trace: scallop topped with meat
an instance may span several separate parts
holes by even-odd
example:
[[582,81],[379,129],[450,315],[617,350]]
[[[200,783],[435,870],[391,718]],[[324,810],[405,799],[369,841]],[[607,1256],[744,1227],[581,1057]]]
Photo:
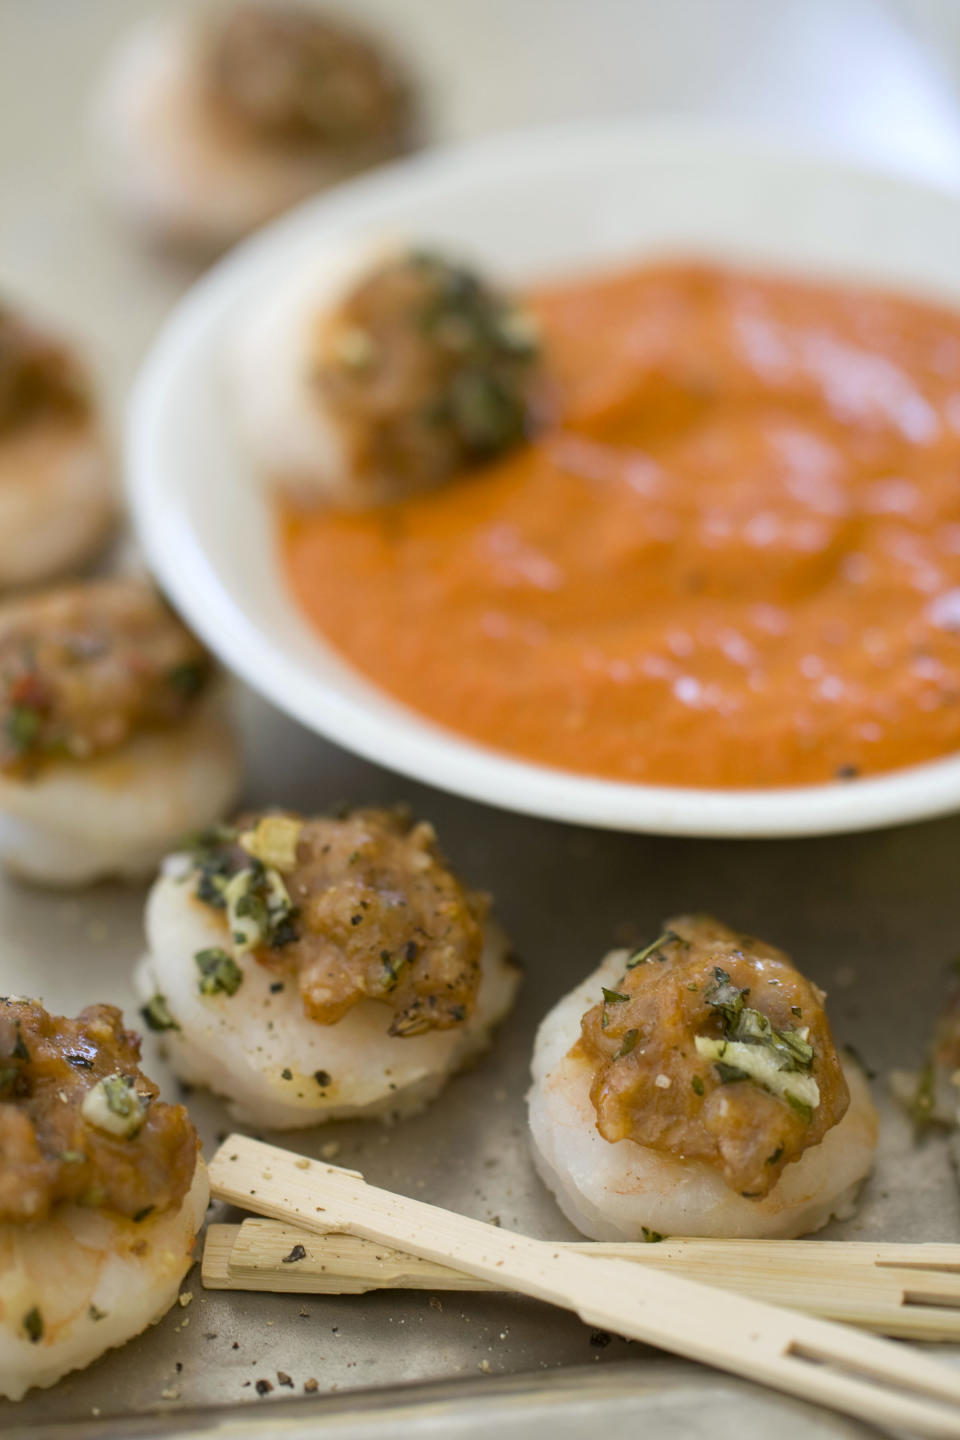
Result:
[[296,276],[263,302],[238,333],[231,357],[238,420],[259,470],[300,496],[350,507],[378,504],[436,486],[521,444],[533,428],[543,388],[536,329],[528,312],[479,273],[437,252],[413,250],[384,255],[323,260],[310,275]]
[[835,1214],[851,1213],[852,1197],[871,1165],[877,1122],[861,1071],[837,1054],[824,1007],[825,995],[779,950],[704,916],[671,920],[658,940],[634,953],[614,951],[588,981],[559,1003],[540,1027],[535,1050],[529,1114],[538,1164],[569,1218],[595,1238],[640,1238],[645,1229],[670,1234],[789,1236],[817,1228]]
[[351,26],[304,5],[243,4],[226,13],[206,38],[205,62],[212,99],[232,121],[247,128],[253,138],[280,146],[322,146],[348,152],[351,147],[381,146],[386,154],[401,145],[410,130],[411,100],[408,84],[384,50]]
[[155,1085],[140,1071],[140,1042],[113,1005],[92,1005],[74,1019],[50,1015],[35,1000],[0,998],[0,1394],[17,1400],[29,1387],[50,1385],[66,1372],[90,1363],[105,1349],[125,1342],[168,1310],[192,1258],[193,1243],[205,1213],[209,1191],[196,1133],[183,1106],[162,1103]]
[[185,828],[212,823],[234,799],[239,761],[211,657],[147,584],[127,579],[97,581],[46,592],[0,606],[0,850],[9,866],[41,881],[72,883],[112,873],[145,873]]
[[214,666],[201,645],[148,587],[125,581],[104,581],[42,594],[0,609],[0,702],[3,712],[0,764],[6,773],[29,774],[56,757],[88,760],[125,744],[141,729],[166,727],[181,722],[211,680]]
[[93,408],[88,380],[75,357],[58,341],[34,327],[23,317],[6,307],[0,306],[0,434],[9,434],[41,417],[80,423],[89,419]]
[[171,857],[147,904],[148,954],[137,977],[148,1021],[164,1031],[171,1061],[182,1077],[226,1093],[238,1117],[283,1128],[346,1115],[406,1113],[427,1103],[452,1071],[487,1043],[492,1028],[512,1003],[518,977],[502,935],[489,916],[487,898],[466,889],[439,853],[433,828],[398,811],[359,809],[333,819],[272,812],[242,816],[235,825],[201,837],[191,852]]
[[412,88],[403,66],[386,46],[343,18],[330,16],[307,4],[242,3],[200,20],[187,15],[162,17],[137,27],[121,42],[108,63],[94,108],[94,136],[104,182],[121,210],[153,236],[207,248],[220,248],[305,196],[409,149],[417,126]]
[[769,1194],[785,1168],[841,1120],[850,1103],[849,1091],[824,1012],[824,994],[800,974],[782,952],[706,918],[678,920],[652,947],[627,959],[615,986],[605,987],[603,1001],[584,1015],[578,1049],[595,1067],[590,1092],[600,1134],[609,1142],[629,1139],[667,1155],[700,1160],[713,1166],[731,1189],[753,1197]]
[[[256,860],[265,865],[277,853],[292,911],[273,944],[267,934],[256,954],[265,964],[296,976],[305,1014],[324,1025],[334,1024],[363,999],[377,1000],[391,1009],[390,1035],[408,1036],[460,1026],[473,1009],[480,977],[486,899],[468,893],[437,851],[434,828],[427,822],[412,824],[398,811],[359,811],[339,819],[320,818],[303,822],[284,816],[247,817],[240,822],[239,867],[250,867],[250,851],[255,857],[250,883],[254,891],[260,878]],[[291,853],[273,852],[273,837],[279,833]]]
[[0,591],[40,583],[83,566],[103,543],[112,527],[115,509],[109,456],[98,420],[91,382],[78,357],[64,344],[18,312],[0,302]]

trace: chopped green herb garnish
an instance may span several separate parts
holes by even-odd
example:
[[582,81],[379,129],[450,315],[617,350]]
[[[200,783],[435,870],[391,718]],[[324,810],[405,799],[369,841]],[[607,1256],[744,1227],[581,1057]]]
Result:
[[936,1072],[933,1060],[929,1059],[918,1075],[916,1089],[906,1105],[907,1111],[917,1131],[922,1133],[935,1123],[936,1098]]
[[83,1151],[73,1149],[69,1149],[61,1152],[60,1157],[61,1162],[67,1164],[84,1164],[87,1158]]
[[286,944],[297,937],[293,924],[298,914],[293,906],[282,875],[279,870],[253,858],[250,863],[230,876],[223,890],[229,928],[240,954],[264,944],[273,947]]
[[703,1096],[705,1089],[702,1078],[696,1074],[692,1077],[691,1084],[693,1091],[699,1096]]
[[394,989],[398,982],[400,977],[408,962],[405,954],[393,955],[390,951],[383,949],[380,953],[381,962],[384,968],[383,986],[388,991]]
[[614,1060],[622,1058],[630,1054],[634,1049],[638,1040],[639,1030],[632,1028],[626,1031],[619,1049],[613,1057]]
[[813,1107],[808,1103],[804,1101],[792,1092],[784,1091],[784,1097],[791,1108],[809,1123],[813,1117]]
[[815,1052],[806,1037],[807,1032],[794,1029],[776,1029],[766,1015],[746,1005],[749,989],[736,987],[725,970],[717,966],[714,970],[714,982],[704,994],[704,1000],[722,1019],[725,1039],[738,1043],[764,1046],[774,1054],[778,1069],[807,1074],[812,1068]]
[[233,827],[225,825],[213,825],[202,830],[193,832],[186,836],[181,843],[181,848],[195,855],[211,854],[236,843],[238,836],[237,830]]
[[723,1018],[725,1030],[730,1036],[744,1008],[745,1000],[749,993],[749,988],[742,989],[734,984],[726,971],[719,967],[714,967],[714,982],[705,992],[704,997],[705,1003],[717,1012]]
[[109,1110],[117,1116],[127,1118],[136,1113],[139,1108],[139,1099],[132,1082],[126,1076],[112,1075],[99,1082],[105,1096]]
[[23,1317],[23,1328],[31,1343],[36,1344],[42,1339],[44,1332],[44,1323],[42,1315],[38,1307],[34,1306]]
[[293,1073],[291,1069],[285,1067],[281,1073],[281,1078],[286,1081],[291,1081],[293,1078]]
[[[238,898],[233,910],[233,916],[243,919],[250,919],[260,934],[266,934],[269,922],[267,906],[265,899],[253,890],[249,890]],[[242,944],[246,937],[241,933],[234,937]]]
[[618,1003],[628,1001],[630,997],[626,994],[606,987],[602,987],[603,998],[606,1003]]
[[151,1031],[160,1032],[170,1030],[179,1030],[180,1026],[169,1011],[168,1004],[165,996],[158,992],[141,1008],[140,1014],[146,1025]]
[[663,1234],[647,1227],[645,1225],[641,1227],[644,1242],[649,1243],[657,1243],[662,1242],[665,1238]]
[[314,1078],[320,1087],[323,1089],[329,1088],[332,1083],[332,1076],[326,1071],[321,1069],[314,1072]]
[[181,663],[170,670],[167,677],[171,686],[186,698],[194,698],[203,690],[210,673],[209,664],[204,660]]
[[784,1153],[784,1146],[779,1145],[770,1156],[768,1156],[765,1162],[768,1165],[773,1165],[777,1163]]
[[137,1093],[132,1076],[115,1073],[101,1079],[86,1092],[81,1108],[81,1114],[86,1122],[108,1134],[128,1140],[133,1139],[141,1129],[145,1119],[150,1098]]
[[197,952],[194,959],[200,974],[198,988],[201,994],[209,996],[221,993],[231,996],[237,992],[243,980],[243,972],[232,957],[221,948],[211,948]]
[[644,963],[649,959],[662,947],[678,938],[674,932],[668,930],[662,934],[654,941],[643,949],[633,952],[627,960],[627,969],[631,970]]
[[96,1322],[106,1318],[107,1312],[99,1309],[96,1305],[92,1304],[88,1307],[88,1318],[92,1321]]
[[39,737],[42,725],[42,713],[34,707],[22,704],[15,704],[8,710],[5,721],[5,732],[10,745],[15,753],[24,753],[34,746]]
[[718,1060],[714,1062],[715,1068],[722,1083],[727,1084],[743,1081],[749,1078],[748,1072],[736,1066]]
[[149,1204],[133,1214],[132,1219],[134,1223],[140,1223],[148,1217],[156,1208],[154,1204]]

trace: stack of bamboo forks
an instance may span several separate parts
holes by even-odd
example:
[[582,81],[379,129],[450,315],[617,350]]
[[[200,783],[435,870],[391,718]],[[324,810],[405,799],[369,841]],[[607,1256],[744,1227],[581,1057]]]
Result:
[[209,1227],[203,1263],[203,1283],[211,1288],[350,1294],[377,1288],[513,1290],[573,1310],[588,1323],[692,1358],[864,1419],[926,1435],[960,1437],[960,1374],[917,1352],[830,1322],[839,1320],[888,1335],[927,1340],[960,1340],[960,1246],[788,1241],[664,1240],[654,1244],[561,1244],[539,1241],[369,1186],[358,1173],[233,1135],[220,1148],[210,1165],[213,1195],[267,1218]]

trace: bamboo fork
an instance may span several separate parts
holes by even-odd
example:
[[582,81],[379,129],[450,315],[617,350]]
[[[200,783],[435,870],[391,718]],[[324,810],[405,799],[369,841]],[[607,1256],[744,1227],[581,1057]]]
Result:
[[587,1323],[643,1341],[887,1427],[960,1440],[960,1375],[917,1351],[828,1322],[710,1287],[650,1265],[641,1272],[627,1261],[582,1255],[367,1185],[361,1175],[240,1136],[230,1136],[212,1159],[210,1173],[213,1195],[249,1210],[317,1232],[341,1231],[398,1248],[576,1312]]
[[[672,1239],[655,1244],[583,1242],[557,1245],[559,1251],[656,1266],[726,1290],[897,1337],[929,1341],[960,1341],[960,1245],[905,1245],[840,1242]],[[274,1221],[250,1218],[241,1225],[209,1225],[203,1254],[202,1279],[207,1288],[325,1294],[357,1294],[377,1289],[459,1291],[511,1288],[354,1236],[339,1234],[318,1235]]]

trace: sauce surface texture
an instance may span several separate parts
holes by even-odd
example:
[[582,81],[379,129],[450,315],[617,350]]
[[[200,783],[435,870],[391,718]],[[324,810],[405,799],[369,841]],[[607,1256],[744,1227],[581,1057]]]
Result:
[[352,664],[398,698],[456,732],[550,766],[623,780],[705,787],[764,787],[849,779],[931,759],[960,748],[960,314],[919,301],[847,286],[768,277],[697,264],[663,264],[544,288],[527,297],[540,322],[553,389],[551,417],[532,443],[438,491],[366,513],[283,514],[285,564],[298,601],[312,621]]

